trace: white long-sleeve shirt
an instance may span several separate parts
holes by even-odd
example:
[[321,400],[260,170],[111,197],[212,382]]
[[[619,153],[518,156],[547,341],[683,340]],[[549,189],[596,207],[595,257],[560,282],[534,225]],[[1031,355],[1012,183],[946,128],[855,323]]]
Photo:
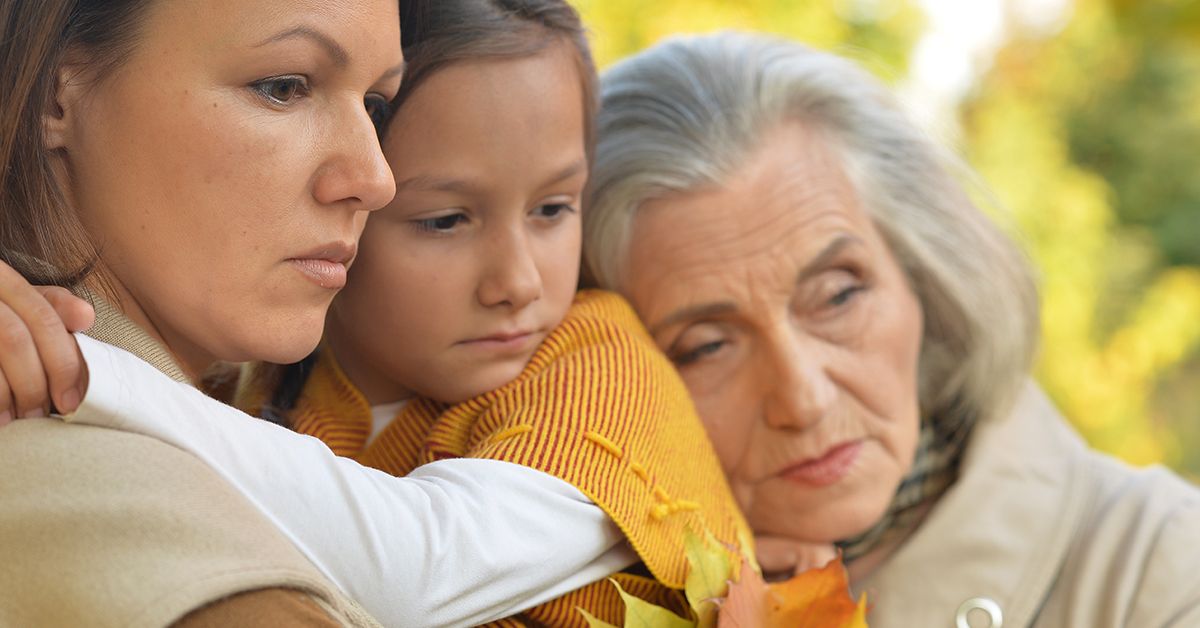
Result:
[[334,455],[321,441],[252,417],[173,380],[130,353],[84,336],[76,335],[91,377],[82,405],[64,420],[145,434],[197,455],[240,491],[330,579],[386,626],[471,626],[511,615],[603,578],[635,562],[637,558],[609,517],[574,487],[550,475],[507,462],[456,458],[424,465],[401,479]]

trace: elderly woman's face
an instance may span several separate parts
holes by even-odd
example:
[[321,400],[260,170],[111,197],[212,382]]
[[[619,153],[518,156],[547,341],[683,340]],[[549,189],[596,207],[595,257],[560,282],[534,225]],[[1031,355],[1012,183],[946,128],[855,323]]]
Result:
[[694,399],[729,480],[755,532],[810,542],[826,542],[848,538],[867,529],[883,515],[900,481],[911,466],[918,434],[917,365],[922,333],[922,311],[894,257],[859,202],[836,157],[819,135],[791,123],[774,131],[725,185],[647,202],[633,224],[629,264],[623,287],[658,343],[677,366]]

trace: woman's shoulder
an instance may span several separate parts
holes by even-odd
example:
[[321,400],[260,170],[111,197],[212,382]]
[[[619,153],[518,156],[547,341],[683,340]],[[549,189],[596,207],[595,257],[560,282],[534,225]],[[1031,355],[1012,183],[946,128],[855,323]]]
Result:
[[[1162,466],[1135,468],[1090,449],[1083,460],[1083,487],[1089,498],[1089,508],[1084,512],[1063,567],[1057,588],[1063,589],[1066,598],[1092,601],[1094,610],[1084,610],[1085,604],[1071,604],[1071,614],[1093,614],[1097,625],[1117,625],[1116,617],[1129,625],[1200,625],[1200,580],[1195,577],[1196,566],[1200,564],[1200,489]],[[1191,612],[1191,623],[1179,623],[1181,614]]]
[[114,625],[167,625],[195,608],[243,591],[288,585],[331,601],[337,595],[305,558],[235,490],[195,457],[159,441],[136,434],[30,418],[0,430],[0,542],[0,555],[5,556],[5,569],[0,570],[0,586],[20,605],[0,605],[0,625],[81,625],[97,623],[99,617]]

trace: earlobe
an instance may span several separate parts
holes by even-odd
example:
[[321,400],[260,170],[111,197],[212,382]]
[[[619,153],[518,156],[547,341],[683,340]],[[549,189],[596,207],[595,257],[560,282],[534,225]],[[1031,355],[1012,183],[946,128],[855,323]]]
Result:
[[56,74],[55,86],[42,116],[44,146],[48,151],[67,147],[71,139],[71,133],[83,91],[83,82],[80,67],[70,64],[64,64]]

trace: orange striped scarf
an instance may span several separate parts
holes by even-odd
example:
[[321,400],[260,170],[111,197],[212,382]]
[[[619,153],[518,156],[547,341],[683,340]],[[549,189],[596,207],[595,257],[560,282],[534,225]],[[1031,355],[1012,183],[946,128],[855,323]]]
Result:
[[[420,464],[452,457],[486,458],[519,463],[549,473],[574,485],[610,515],[624,533],[655,579],[621,573],[615,577],[626,591],[684,614],[685,602],[677,590],[683,588],[687,568],[683,544],[686,529],[707,530],[730,548],[750,536],[682,381],[623,299],[608,292],[587,291],[579,293],[563,322],[544,341],[522,373],[509,384],[457,405],[449,405],[426,399],[412,399],[371,444],[367,444],[372,422],[370,404],[342,373],[330,351],[321,354],[290,417],[294,430],[320,438],[335,452],[396,475],[404,475]],[[495,625],[587,626],[576,606],[612,624],[621,625],[625,609],[611,584],[603,580]],[[268,395],[251,370],[238,395],[238,406],[255,415]]]

